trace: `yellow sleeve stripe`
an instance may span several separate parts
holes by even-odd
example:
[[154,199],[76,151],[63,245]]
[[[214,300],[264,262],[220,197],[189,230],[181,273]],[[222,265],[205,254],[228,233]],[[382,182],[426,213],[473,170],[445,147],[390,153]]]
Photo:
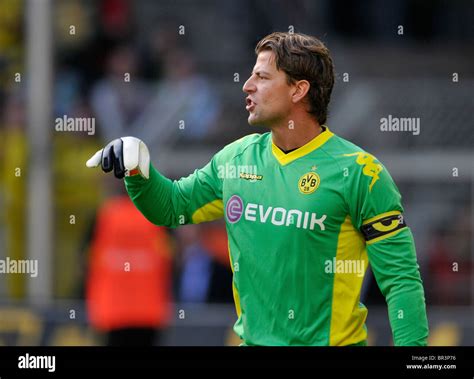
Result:
[[192,216],[192,223],[197,224],[203,222],[215,220],[223,216],[223,203],[222,199],[218,199],[213,201],[206,204],[195,211]]
[[[233,295],[237,316],[240,317],[242,313],[241,309],[239,292],[235,284],[233,276],[232,282],[232,287]],[[234,277],[234,274],[235,275],[234,271],[234,267],[232,259],[232,257],[230,249],[230,243],[228,240],[228,246],[229,260],[231,267],[232,272]]]

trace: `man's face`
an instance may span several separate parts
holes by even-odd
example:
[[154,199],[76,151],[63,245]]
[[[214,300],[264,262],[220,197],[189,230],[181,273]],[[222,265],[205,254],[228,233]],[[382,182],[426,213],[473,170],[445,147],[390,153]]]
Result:
[[276,68],[275,57],[272,51],[267,50],[259,53],[252,74],[243,87],[243,91],[248,95],[246,99],[246,108],[249,112],[248,123],[251,125],[258,125],[271,126],[286,118],[290,112],[293,105],[291,98],[291,92],[292,86],[287,83],[287,78],[285,72]]

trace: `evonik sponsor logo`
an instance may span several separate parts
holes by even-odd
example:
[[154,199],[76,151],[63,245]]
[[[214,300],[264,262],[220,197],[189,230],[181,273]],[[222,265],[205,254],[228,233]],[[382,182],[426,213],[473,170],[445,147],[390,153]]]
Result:
[[321,231],[325,230],[324,222],[328,215],[317,216],[317,213],[295,209],[287,209],[280,207],[266,206],[254,203],[250,203],[244,204],[243,200],[237,195],[233,195],[228,200],[225,208],[226,218],[229,223],[233,224],[238,222],[243,216],[246,221],[264,223],[270,223],[276,226],[294,226],[297,228],[313,230],[318,226]]

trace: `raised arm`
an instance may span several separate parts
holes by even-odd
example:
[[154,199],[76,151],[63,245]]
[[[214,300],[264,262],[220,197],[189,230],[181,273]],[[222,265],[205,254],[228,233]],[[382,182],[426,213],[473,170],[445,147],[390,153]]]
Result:
[[130,197],[136,206],[148,220],[157,225],[172,227],[192,223],[197,223],[214,220],[223,216],[222,195],[222,178],[219,178],[216,162],[219,153],[204,167],[195,171],[190,175],[175,181],[170,180],[157,171],[150,162],[149,152],[143,141],[133,137],[123,137],[109,143],[104,149],[99,150],[87,163],[87,167],[96,167],[100,165],[105,172],[113,171],[117,178],[125,178],[125,185]]

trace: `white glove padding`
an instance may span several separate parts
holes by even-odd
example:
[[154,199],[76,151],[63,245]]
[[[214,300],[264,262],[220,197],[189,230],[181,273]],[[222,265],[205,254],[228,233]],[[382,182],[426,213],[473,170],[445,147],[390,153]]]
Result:
[[86,163],[86,167],[96,167],[100,164],[104,172],[110,172],[113,168],[115,177],[122,179],[125,176],[132,176],[138,174],[147,179],[149,178],[149,173],[150,157],[148,149],[144,142],[137,138],[133,137],[122,137],[112,141],[103,148],[95,153]]

